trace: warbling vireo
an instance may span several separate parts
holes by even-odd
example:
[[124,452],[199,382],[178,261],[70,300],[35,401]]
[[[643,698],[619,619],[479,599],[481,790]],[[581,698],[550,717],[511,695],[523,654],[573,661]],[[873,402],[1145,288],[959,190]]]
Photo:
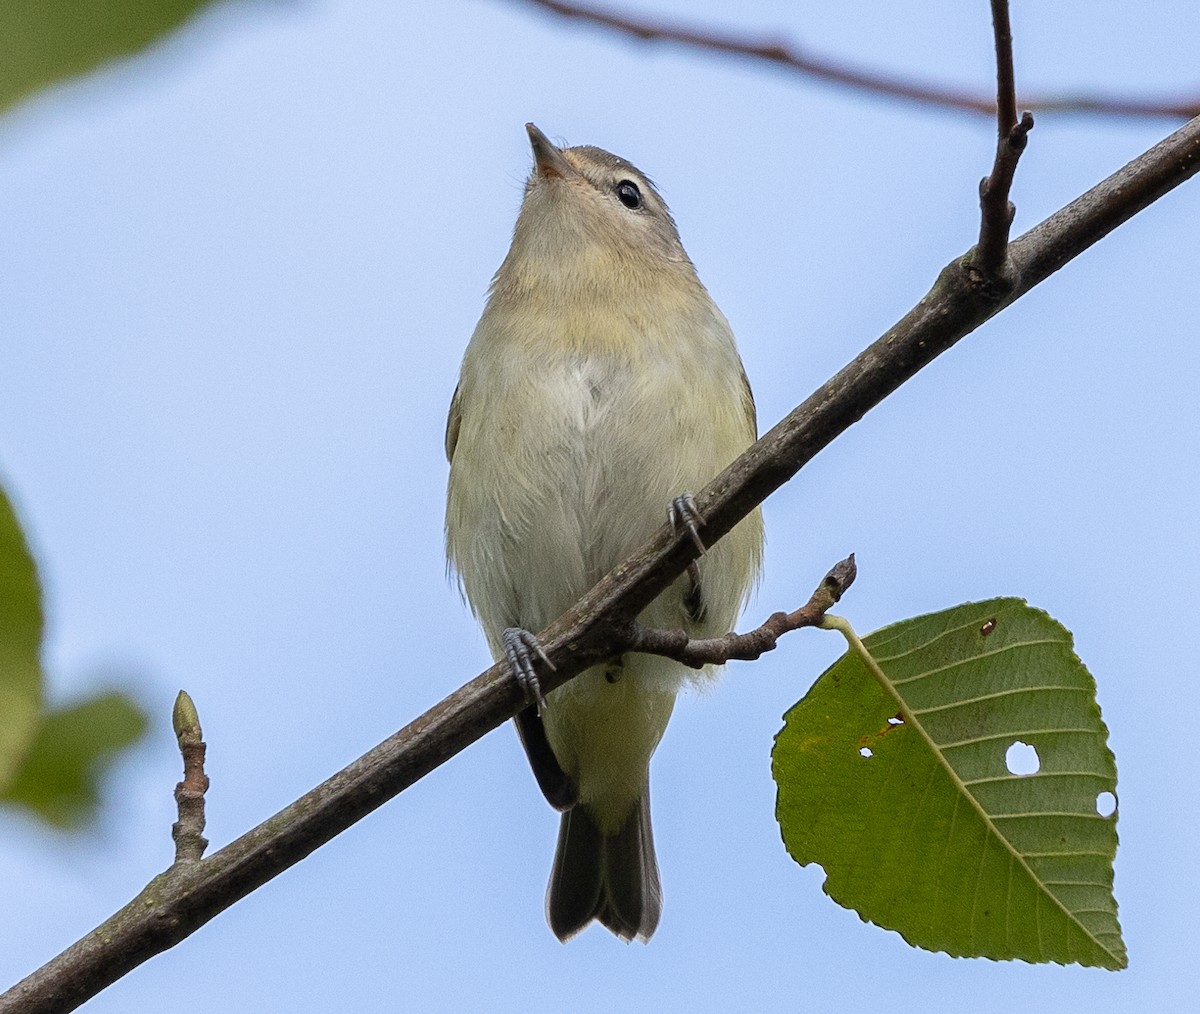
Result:
[[[537,647],[530,634],[550,623],[609,571],[647,541],[667,511],[679,522],[695,509],[689,498],[756,439],[753,400],[729,325],[697,277],[667,207],[647,177],[626,161],[596,147],[557,148],[532,124],[526,125],[535,155],[509,252],[492,281],[486,307],[466,351],[447,424],[446,451],[451,462],[446,522],[447,552],[495,655],[522,668]],[[702,675],[662,657],[631,654],[586,671],[549,695],[541,712],[531,705],[515,721],[535,775],[548,801],[563,813],[547,899],[547,916],[553,932],[564,941],[596,919],[623,939],[648,939],[660,921],[661,889],[650,824],[648,770],[682,684]],[[684,628],[694,637],[718,636],[731,629],[759,567],[762,542],[761,516],[755,511],[644,611],[641,621],[659,627]]]

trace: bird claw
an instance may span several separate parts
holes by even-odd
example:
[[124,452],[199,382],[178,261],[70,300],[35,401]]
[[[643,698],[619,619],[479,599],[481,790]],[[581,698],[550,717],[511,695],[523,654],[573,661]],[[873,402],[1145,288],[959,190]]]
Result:
[[518,627],[511,627],[504,630],[502,640],[505,656],[515,679],[524,691],[529,702],[537,705],[539,715],[546,704],[535,670],[534,656],[539,657],[552,672],[556,668],[548,657],[535,636],[528,631]]
[[667,510],[668,522],[673,531],[678,533],[681,526],[686,529],[698,551],[702,555],[706,553],[706,547],[699,535],[698,526],[704,524],[704,519],[697,507],[692,493],[683,493],[672,500]]

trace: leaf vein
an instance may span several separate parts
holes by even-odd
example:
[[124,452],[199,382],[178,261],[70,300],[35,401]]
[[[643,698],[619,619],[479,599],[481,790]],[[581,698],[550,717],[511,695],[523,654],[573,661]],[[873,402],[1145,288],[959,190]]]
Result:
[[1069,734],[1083,734],[1098,735],[1097,729],[1088,727],[1082,728],[1047,728],[990,734],[947,743],[939,743],[931,739],[933,743],[943,751],[984,742],[1000,739],[1019,739],[1029,736]]
[[990,814],[993,820],[1028,819],[1032,818],[1065,817],[1078,818],[1086,820],[1104,821],[1108,820],[1097,813],[1088,813],[1061,811],[1030,811],[1028,812],[994,813]]
[[1012,781],[1023,781],[1063,777],[1080,778],[1084,777],[1100,779],[1106,783],[1114,782],[1112,776],[1104,772],[1075,770],[1068,771],[1040,771],[1025,775],[1007,773],[1003,775],[985,777],[963,781],[963,785],[968,787],[985,784]]
[[[940,640],[951,635],[973,627],[978,627],[991,611],[979,611],[971,620],[940,632],[921,644],[894,655],[888,656],[875,656],[877,661],[892,661],[926,649]],[[1014,604],[1009,602],[1007,609],[1002,609],[996,612],[996,616],[1011,610]],[[902,636],[898,631],[895,637],[890,638],[883,643],[884,647],[897,637]],[[1061,641],[1055,643],[1066,643]]]
[[987,652],[978,653],[965,658],[900,679],[892,680],[894,686],[898,686],[907,684],[963,666],[973,664],[982,659],[995,657],[1016,649],[1041,645],[1062,645],[1067,642],[1055,639],[1037,639],[1026,641],[1013,642]]
[[1090,693],[1090,688],[1079,686],[1044,685],[1042,686],[1019,687],[976,696],[938,705],[920,709],[912,709],[914,714],[921,715],[941,712],[969,705],[1014,695],[1038,693],[1044,691],[1064,691]]

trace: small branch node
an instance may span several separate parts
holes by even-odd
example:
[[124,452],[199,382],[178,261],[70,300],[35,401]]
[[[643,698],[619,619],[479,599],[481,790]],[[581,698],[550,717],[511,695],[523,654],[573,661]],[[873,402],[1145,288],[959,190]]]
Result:
[[833,597],[833,603],[837,602],[853,583],[857,575],[857,567],[855,554],[851,553],[847,558],[841,561],[832,568],[823,580],[823,585],[829,589]]
[[1022,113],[1020,121],[1011,128],[1008,134],[1008,142],[1011,147],[1020,153],[1027,146],[1029,132],[1033,129],[1035,122],[1032,112],[1027,110]]

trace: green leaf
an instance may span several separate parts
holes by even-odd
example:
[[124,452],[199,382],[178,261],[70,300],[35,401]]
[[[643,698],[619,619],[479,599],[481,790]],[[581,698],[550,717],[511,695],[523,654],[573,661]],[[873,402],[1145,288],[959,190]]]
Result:
[[[879,671],[856,649],[841,657],[786,716],[772,755],[778,791],[777,814],[788,851],[800,864],[819,863],[826,872],[825,890],[834,900],[881,926],[898,931],[913,945],[956,955],[1121,968],[1128,964],[1112,891],[1117,815],[1101,816],[1096,806],[1116,797],[1116,770],[1090,675],[1073,651],[1070,633],[1048,615],[1014,598],[965,605],[884,628],[863,640]],[[1017,775],[1008,770],[1005,751],[1018,742],[1037,749],[1037,773]]]
[[25,764],[0,799],[29,809],[48,823],[61,828],[76,827],[94,818],[100,800],[99,783],[106,768],[119,752],[138,740],[146,730],[147,718],[137,703],[127,695],[114,691],[107,691],[74,705],[50,711],[41,723]]
[[180,25],[211,0],[28,0],[0,0],[0,113],[37,90],[58,80],[86,73],[111,60],[135,54]]
[[43,673],[39,662],[43,632],[41,593],[35,565],[9,500],[0,488],[0,802],[24,806],[49,823],[61,827],[75,827],[93,817],[99,800],[98,781],[115,754],[139,738],[146,729],[146,718],[140,707],[127,696],[110,690],[81,703],[42,714]]
[[40,588],[34,563],[10,502],[0,488],[0,794],[4,791],[23,761],[35,734],[41,709],[42,677],[39,658],[43,626]]

